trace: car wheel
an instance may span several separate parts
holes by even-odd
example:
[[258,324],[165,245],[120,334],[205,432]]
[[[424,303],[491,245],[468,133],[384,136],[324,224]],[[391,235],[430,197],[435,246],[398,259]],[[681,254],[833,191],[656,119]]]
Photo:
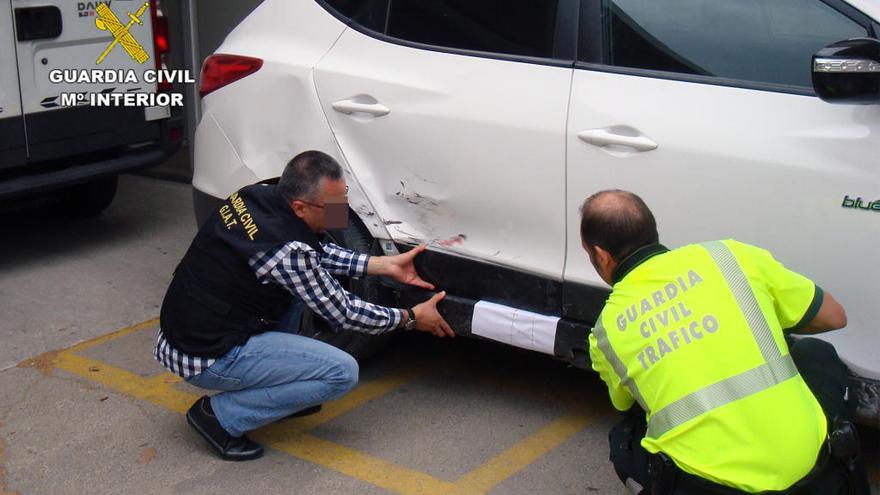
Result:
[[[336,329],[324,319],[307,308],[304,309],[299,334],[320,340],[347,352],[360,361],[368,358],[380,351],[387,343],[391,336],[390,332],[378,336],[350,330]],[[348,229],[327,232],[328,241],[357,252],[381,256],[381,250],[367,230],[353,212],[350,212]],[[363,277],[359,279],[338,276],[337,278],[346,290],[364,300],[378,304],[382,304],[389,299],[389,292],[376,277]]]
[[118,180],[118,176],[110,176],[82,184],[77,185],[72,187],[68,190],[62,203],[65,213],[72,217],[93,217],[98,215],[111,204],[117,192]]

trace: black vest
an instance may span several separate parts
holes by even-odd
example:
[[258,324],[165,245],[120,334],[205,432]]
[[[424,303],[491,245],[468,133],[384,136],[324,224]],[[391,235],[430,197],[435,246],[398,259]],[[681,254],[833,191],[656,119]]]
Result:
[[222,356],[234,346],[243,345],[250,336],[272,329],[290,306],[293,296],[283,287],[275,283],[262,284],[256,277],[255,269],[248,263],[256,254],[279,247],[291,241],[301,241],[322,252],[316,234],[293,212],[280,195],[275,185],[258,184],[246,187],[231,196],[214,212],[200,229],[176,270],[163,302],[160,314],[160,323],[163,334],[174,348],[192,356],[214,358]]

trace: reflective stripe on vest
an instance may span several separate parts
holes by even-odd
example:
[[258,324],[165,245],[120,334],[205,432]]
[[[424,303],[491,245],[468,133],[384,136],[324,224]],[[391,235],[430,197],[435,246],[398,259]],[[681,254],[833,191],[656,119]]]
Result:
[[627,368],[611,347],[604,328],[600,320],[594,330],[598,345],[624,385],[628,387],[633,396],[650,416],[648,423],[647,436],[656,438],[681,425],[712,410],[762,391],[798,375],[797,369],[789,355],[783,355],[775,341],[771,330],[746,277],[730,249],[719,240],[701,244],[708,252],[721,271],[748,325],[765,361],[764,364],[699,389],[669,404],[652,414],[634,382],[629,376]]
[[781,353],[758,302],[746,277],[730,249],[722,241],[714,241],[701,244],[710,254],[722,273],[742,312],[765,361],[780,357]]
[[769,326],[747,279],[735,257],[728,247],[721,240],[701,244],[709,253],[721,271],[743,314],[766,363],[754,368],[702,388],[669,404],[652,415],[648,423],[647,435],[657,439],[668,431],[686,422],[710,411],[767,389],[797,375],[798,371],[789,354],[783,356],[775,341]]
[[674,428],[709,411],[762,391],[781,382],[797,375],[798,371],[790,356],[780,356],[754,368],[702,388],[669,404],[650,417],[647,435],[656,438]]
[[596,338],[597,345],[620,379],[622,385],[626,386],[633,397],[645,411],[650,411],[637,386],[631,378],[625,365],[619,358],[612,348],[608,340],[607,333],[600,318],[592,332]]

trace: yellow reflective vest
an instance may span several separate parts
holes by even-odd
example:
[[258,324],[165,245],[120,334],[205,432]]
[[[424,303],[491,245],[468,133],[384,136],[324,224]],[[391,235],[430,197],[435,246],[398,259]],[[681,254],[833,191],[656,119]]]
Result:
[[812,320],[821,305],[823,293],[812,281],[782,266],[767,251],[733,240],[690,245],[671,251],[659,245],[646,246],[629,256],[614,271],[613,289],[589,338],[592,366],[607,384],[614,407],[626,411],[637,401],[647,413],[648,429],[641,446],[653,453],[664,452],[685,472],[748,492],[785,489],[807,474],[815,463],[826,434],[826,421],[820,406],[794,367],[782,331],[798,328]]

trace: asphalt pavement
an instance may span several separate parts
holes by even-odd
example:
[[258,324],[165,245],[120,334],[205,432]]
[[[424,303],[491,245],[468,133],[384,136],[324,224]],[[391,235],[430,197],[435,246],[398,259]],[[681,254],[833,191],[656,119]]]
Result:
[[[337,494],[362,493],[625,494],[608,461],[607,431],[619,416],[610,406],[604,386],[593,373],[574,369],[545,356],[485,342],[462,339],[440,340],[424,335],[402,335],[361,367],[361,383],[353,392],[311,417],[285,420],[255,432],[254,437],[268,447],[265,458],[243,464],[220,461],[200,437],[188,427],[182,413],[203,393],[162,369],[151,357],[161,300],[172,273],[195,232],[189,185],[138,176],[123,176],[116,201],[103,215],[88,219],[70,218],[50,205],[35,208],[2,210],[4,229],[0,253],[0,495],[16,494]],[[876,442],[868,455],[875,485],[880,476]]]
[[360,386],[345,398],[327,405],[317,416],[283,421],[254,433],[268,448],[265,458],[244,464],[220,461],[186,423],[182,414],[202,392],[163,370],[151,357],[161,299],[173,271],[195,232],[189,185],[137,176],[123,176],[116,201],[99,218],[71,219],[50,206],[4,211],[5,233],[0,251],[0,371],[0,494],[241,493],[289,494],[384,493],[625,493],[608,464],[606,432],[615,418],[597,378],[543,356],[488,343],[458,339],[441,341],[425,335],[410,335],[393,340],[384,352],[362,365]]

